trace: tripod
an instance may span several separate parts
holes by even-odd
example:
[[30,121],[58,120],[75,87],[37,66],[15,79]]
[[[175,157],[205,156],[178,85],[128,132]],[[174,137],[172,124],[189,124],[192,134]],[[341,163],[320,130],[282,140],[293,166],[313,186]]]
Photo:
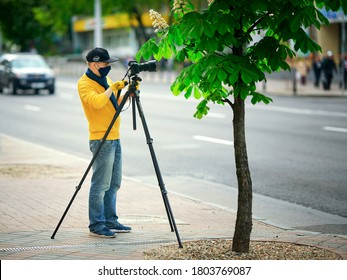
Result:
[[[50,239],[54,239],[55,236],[62,223],[74,200],[82,186],[90,170],[109,134],[114,124],[128,99],[132,98],[133,122],[133,129],[136,130],[136,107],[137,107],[142,123],[147,142],[150,152],[153,164],[162,196],[168,218],[170,226],[172,232],[175,232],[179,247],[179,248],[183,248],[172,211],[167,194],[168,194],[164,184],[163,180],[158,163],[153,146],[153,140],[150,135],[149,130],[145,118],[139,96],[140,92],[138,89],[138,84],[142,79],[136,74],[132,76],[128,89],[116,111],[116,112],[104,136],[100,142],[100,144],[91,161],[88,166],[79,183],[68,205],[56,227]],[[119,90],[118,95],[121,94]]]

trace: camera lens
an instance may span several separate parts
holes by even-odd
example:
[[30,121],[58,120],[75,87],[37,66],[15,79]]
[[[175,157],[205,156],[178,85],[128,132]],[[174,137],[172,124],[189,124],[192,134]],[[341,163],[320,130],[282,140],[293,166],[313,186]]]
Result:
[[152,72],[156,71],[156,61],[154,60],[149,61],[144,63],[139,64],[139,72],[144,71]]
[[130,75],[133,76],[143,71],[155,72],[156,70],[156,60],[152,60],[147,62],[142,63],[138,63],[135,61],[130,61],[128,64],[129,67],[131,72]]

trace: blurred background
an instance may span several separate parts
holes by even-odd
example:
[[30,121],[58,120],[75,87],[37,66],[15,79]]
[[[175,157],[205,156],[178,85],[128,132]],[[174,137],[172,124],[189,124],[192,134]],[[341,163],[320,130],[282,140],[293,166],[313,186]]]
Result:
[[[61,0],[5,0],[0,2],[0,53],[9,52],[37,52],[58,62],[75,61],[83,61],[87,51],[97,46],[101,46],[109,50],[110,54],[119,57],[124,62],[133,57],[143,43],[153,36],[154,32],[149,15],[149,8],[162,13],[169,22],[170,0],[162,1],[154,0],[146,1],[140,0],[136,1],[114,0],[69,0],[65,1]],[[198,1],[203,5],[207,6],[207,1]]]
[[[153,36],[154,32],[149,15],[149,9],[153,9],[161,13],[170,24],[172,20],[170,16],[170,1],[148,0],[138,0],[134,1],[118,0],[2,0],[0,4],[0,53],[11,52],[37,52],[54,61],[55,67],[67,61],[83,61],[87,51],[96,46],[106,47],[111,54],[120,57],[125,65],[127,60],[134,57],[137,51],[143,43]],[[306,30],[310,37],[314,39],[322,48],[322,54],[298,53],[298,56],[310,71],[315,57],[321,59],[329,50],[333,54],[335,62],[339,64],[347,48],[346,37],[346,15],[342,12],[333,12],[322,9],[322,13],[330,20],[329,26],[324,26],[319,30],[312,26]],[[202,9],[207,7],[209,1],[203,0],[194,0],[194,5]],[[179,67],[163,60],[162,67]],[[255,42],[263,34],[254,36]],[[291,61],[292,66],[296,65],[297,61]],[[301,70],[301,76],[305,75],[305,70]],[[308,74],[312,76],[312,70]]]
[[[97,46],[101,46],[109,50],[110,54],[120,58],[123,66],[127,66],[128,59],[132,59],[142,44],[155,34],[149,16],[149,9],[153,9],[161,13],[169,23],[173,20],[170,16],[170,0],[163,1],[157,0],[139,0],[133,1],[119,0],[2,0],[0,3],[0,53],[27,52],[39,53],[45,57],[57,73],[68,75],[79,73],[87,51]],[[321,11],[329,20],[330,24],[322,27],[319,31],[315,26],[308,27],[306,31],[322,48],[322,54],[298,53],[294,61],[288,61],[294,71],[274,73],[270,77],[283,80],[279,87],[291,91],[295,94],[299,88],[306,85],[306,81],[314,81],[315,77],[314,66],[323,60],[327,53],[331,53],[336,65],[339,69],[334,78],[332,88],[345,90],[342,86],[344,77],[344,64],[347,60],[345,55],[347,49],[346,36],[346,24],[347,18],[342,11],[333,12],[322,9]],[[181,69],[184,65],[180,65],[163,59],[158,65],[159,69],[172,71]],[[202,9],[207,7],[209,1],[203,0],[193,0],[194,5]],[[260,39],[262,34],[254,35],[254,42]]]

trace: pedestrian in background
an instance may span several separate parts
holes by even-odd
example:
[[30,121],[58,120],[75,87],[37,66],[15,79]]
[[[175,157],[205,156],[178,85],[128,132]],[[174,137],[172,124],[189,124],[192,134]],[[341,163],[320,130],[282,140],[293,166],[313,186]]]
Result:
[[[116,207],[117,193],[121,185],[122,171],[122,155],[120,139],[120,117],[118,117],[111,130],[92,166],[93,172],[91,180],[91,185],[89,193],[89,225],[90,235],[97,237],[106,237],[110,238],[115,237],[117,232],[130,232],[131,228],[118,222],[118,217],[116,211]],[[87,53],[86,57],[88,68],[86,72],[78,81],[78,90],[83,109],[89,124],[89,144],[91,152],[94,156],[99,147],[104,136],[116,112],[117,104],[121,100],[117,100],[115,94],[127,84],[123,81],[119,81],[115,83],[107,76],[111,68],[110,63],[118,61],[118,58],[111,58],[107,50],[103,48],[96,48]]]
[[323,82],[322,80],[324,90],[330,90],[332,81],[333,80],[334,72],[337,73],[337,69],[336,64],[334,60],[333,54],[331,51],[327,51],[327,54],[325,58],[323,59],[322,64]]
[[322,66],[322,62],[320,56],[316,54],[317,55],[314,55],[312,63],[312,68],[314,76],[314,85],[315,87],[319,87],[321,75]]
[[299,78],[300,76],[300,81],[302,85],[306,85],[306,81],[308,72],[309,72],[309,68],[306,64],[304,60],[301,58],[299,58],[299,59],[296,66],[298,72]]
[[342,74],[341,72],[343,79],[343,85],[340,86],[343,87],[344,85],[344,89],[347,89],[347,54],[344,54],[341,59],[341,65],[340,65],[342,70]]

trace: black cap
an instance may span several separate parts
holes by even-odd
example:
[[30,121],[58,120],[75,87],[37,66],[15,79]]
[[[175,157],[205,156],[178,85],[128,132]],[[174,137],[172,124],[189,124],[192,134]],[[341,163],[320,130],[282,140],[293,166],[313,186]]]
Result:
[[105,62],[110,63],[115,62],[119,60],[118,58],[111,58],[107,50],[103,48],[101,48],[97,47],[88,52],[86,59],[89,62]]

